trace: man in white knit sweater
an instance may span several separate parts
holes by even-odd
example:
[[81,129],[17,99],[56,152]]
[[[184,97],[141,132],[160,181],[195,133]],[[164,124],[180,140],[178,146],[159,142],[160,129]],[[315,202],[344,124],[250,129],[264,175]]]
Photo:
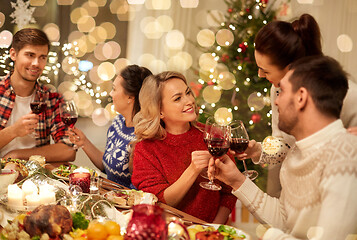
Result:
[[[323,56],[315,56],[301,59],[291,65],[290,70],[280,82],[281,91],[275,102],[279,109],[279,128],[286,133],[293,135],[296,139],[296,143],[291,149],[282,165],[280,175],[282,190],[280,198],[271,197],[262,191],[239,171],[226,155],[215,161],[216,169],[215,177],[233,187],[233,192],[256,218],[270,226],[262,238],[275,240],[284,239],[319,239],[324,240],[343,239],[357,239],[357,137],[347,132],[339,118],[342,104],[348,88],[348,83],[346,75],[337,61],[329,57]],[[210,171],[213,171],[214,161],[210,161]]]

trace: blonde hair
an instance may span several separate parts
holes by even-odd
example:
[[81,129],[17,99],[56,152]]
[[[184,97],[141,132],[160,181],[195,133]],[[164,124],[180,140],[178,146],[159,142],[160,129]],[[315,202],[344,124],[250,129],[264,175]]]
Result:
[[[130,154],[129,169],[132,170],[132,161],[135,144],[145,139],[160,140],[164,139],[166,136],[166,132],[164,122],[161,120],[160,115],[162,104],[162,91],[165,83],[169,80],[175,78],[181,79],[188,86],[186,78],[180,73],[171,71],[167,71],[154,75],[148,76],[144,81],[141,89],[139,94],[139,98],[141,109],[133,118],[133,122],[135,130],[136,139],[131,143],[132,148]],[[190,123],[196,127],[196,120]],[[199,108],[195,107],[197,114]]]

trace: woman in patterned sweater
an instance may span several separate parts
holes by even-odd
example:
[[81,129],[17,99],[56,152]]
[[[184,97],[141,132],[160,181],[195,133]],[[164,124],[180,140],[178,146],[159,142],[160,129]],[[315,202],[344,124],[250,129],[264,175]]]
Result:
[[86,137],[82,131],[77,128],[73,128],[73,134],[71,138],[72,142],[81,147],[96,167],[103,171],[107,174],[107,178],[129,188],[134,188],[131,182],[131,175],[128,168],[128,144],[135,138],[132,120],[135,114],[140,110],[140,106],[138,98],[139,92],[144,79],[148,76],[153,74],[147,68],[134,65],[130,65],[123,69],[113,83],[113,88],[110,94],[113,100],[114,109],[119,113],[114,119],[108,130],[106,147],[104,153],[100,150]]

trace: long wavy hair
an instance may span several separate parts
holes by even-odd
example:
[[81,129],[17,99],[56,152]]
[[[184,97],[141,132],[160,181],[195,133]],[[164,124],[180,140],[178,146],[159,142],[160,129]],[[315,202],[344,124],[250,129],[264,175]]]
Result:
[[[146,139],[157,140],[163,140],[166,136],[165,123],[161,120],[160,115],[162,104],[162,98],[163,88],[166,82],[171,79],[176,78],[180,79],[188,86],[186,78],[180,73],[172,71],[167,71],[158,74],[149,76],[145,79],[139,94],[139,98],[141,109],[133,118],[133,122],[135,130],[136,139],[131,143],[130,159],[129,164],[129,169],[132,170],[132,161],[135,144],[141,141]],[[196,120],[192,122],[191,121],[191,125],[196,126]],[[198,109],[195,105],[195,110],[198,117]]]

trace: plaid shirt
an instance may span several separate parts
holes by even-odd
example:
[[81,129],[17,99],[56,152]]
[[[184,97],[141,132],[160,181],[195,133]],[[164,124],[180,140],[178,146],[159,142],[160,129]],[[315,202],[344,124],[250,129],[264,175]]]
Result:
[[[43,97],[43,101],[46,102],[47,107],[45,111],[39,114],[39,121],[38,125],[35,130],[40,135],[36,139],[36,145],[37,147],[50,144],[50,137],[51,135],[55,143],[61,142],[73,147],[73,145],[69,139],[68,135],[66,135],[67,127],[61,120],[59,108],[59,105],[63,100],[62,96],[58,93],[51,92],[46,86],[41,86],[36,82],[35,89],[41,93]],[[13,107],[14,107],[16,95],[10,83],[10,75],[0,78],[0,130],[4,129],[10,117]]]

